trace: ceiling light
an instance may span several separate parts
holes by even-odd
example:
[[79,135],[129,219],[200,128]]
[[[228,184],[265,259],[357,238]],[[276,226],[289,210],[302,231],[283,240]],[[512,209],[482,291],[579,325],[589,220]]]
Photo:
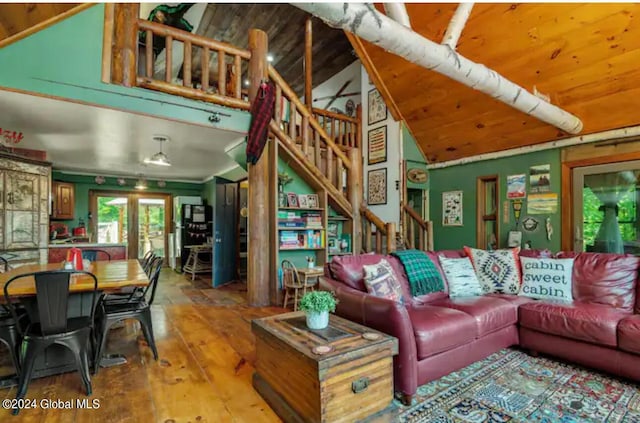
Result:
[[136,183],[135,188],[135,189],[140,190],[146,190],[147,188],[147,183],[145,179],[144,179],[141,174],[140,176]]
[[171,166],[171,163],[168,157],[162,150],[162,143],[169,140],[164,136],[153,136],[154,141],[158,141],[160,144],[160,151],[155,154],[149,158],[145,158],[144,161],[145,164],[151,164],[161,166]]
[[267,56],[267,61],[269,62],[273,62],[274,60],[274,59],[273,55],[269,54]]

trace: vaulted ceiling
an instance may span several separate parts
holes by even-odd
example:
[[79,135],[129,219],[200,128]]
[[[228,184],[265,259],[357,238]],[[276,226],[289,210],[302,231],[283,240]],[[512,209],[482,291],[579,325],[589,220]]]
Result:
[[[268,34],[269,51],[273,57],[273,66],[299,95],[303,95],[304,85],[304,54],[305,24],[308,14],[301,10],[288,4],[209,3],[206,9],[197,31],[199,35],[226,42],[238,47],[247,48],[249,30],[253,28],[264,30]],[[313,86],[317,86],[349,65],[356,59],[349,42],[342,31],[331,28],[318,19],[313,18],[313,38],[312,52]]]
[[[487,66],[530,91],[534,89],[550,97],[552,103],[578,116],[584,123],[583,134],[640,124],[640,4],[617,4],[596,3],[586,4],[536,4],[476,4],[464,29],[457,50],[469,59]],[[429,160],[438,162],[564,138],[569,135],[485,95],[439,74],[410,63],[367,42],[363,42],[364,48],[392,98]],[[413,30],[431,40],[440,43],[457,4],[406,4]]]

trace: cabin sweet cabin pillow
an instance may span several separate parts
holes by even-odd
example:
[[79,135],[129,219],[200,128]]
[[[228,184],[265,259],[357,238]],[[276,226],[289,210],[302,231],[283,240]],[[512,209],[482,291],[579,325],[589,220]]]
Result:
[[526,257],[520,257],[522,269],[522,286],[519,295],[537,299],[556,300],[567,302],[572,301],[572,271],[574,262],[574,258],[566,259],[532,258]]

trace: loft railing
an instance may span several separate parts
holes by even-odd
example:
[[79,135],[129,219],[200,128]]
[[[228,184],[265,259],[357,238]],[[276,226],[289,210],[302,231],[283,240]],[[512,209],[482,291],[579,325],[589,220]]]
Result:
[[[138,30],[143,34],[140,38],[136,82],[137,86],[194,99],[208,101],[218,104],[248,110],[251,105],[242,91],[242,74],[251,56],[250,52],[225,43],[206,38],[186,31],[141,19],[137,19]],[[182,56],[181,85],[177,85],[178,79],[173,76],[174,42],[180,43],[182,47]],[[165,55],[164,68],[160,73],[155,70],[156,56],[153,49],[154,41],[159,38],[163,40]],[[194,61],[195,57],[200,57],[200,71],[198,75],[194,74]]]
[[361,121],[360,114],[362,109],[358,106],[356,118],[322,109],[314,108],[312,110],[314,116],[331,139],[338,145],[345,148],[355,147],[360,149],[361,145],[361,127],[360,123]]
[[[367,207],[363,206],[360,208],[361,220],[363,226],[362,235],[362,249],[364,253],[374,252],[380,254],[388,254],[396,250],[396,237],[395,224],[391,222],[385,223]],[[373,230],[375,227],[375,233]]]
[[407,248],[414,249],[418,249],[424,251],[433,251],[433,227],[432,222],[423,220],[419,214],[412,208],[405,203],[402,207],[402,212],[405,218],[404,233],[404,241]]

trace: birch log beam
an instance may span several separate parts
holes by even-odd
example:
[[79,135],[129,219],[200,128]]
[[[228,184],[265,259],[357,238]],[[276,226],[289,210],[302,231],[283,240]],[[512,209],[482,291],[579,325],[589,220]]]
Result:
[[404,3],[384,3],[384,9],[386,14],[392,19],[406,27],[411,28],[410,18],[407,12],[406,7]]
[[579,118],[539,98],[485,66],[467,59],[448,46],[438,44],[405,27],[377,11],[372,4],[352,3],[290,3],[318,17],[332,27],[346,30],[376,45],[413,63],[437,72],[501,101],[510,106],[556,127],[570,134],[578,134],[583,126]]
[[442,44],[447,45],[455,50],[462,32],[471,13],[474,3],[460,3],[454,14],[444,35]]

